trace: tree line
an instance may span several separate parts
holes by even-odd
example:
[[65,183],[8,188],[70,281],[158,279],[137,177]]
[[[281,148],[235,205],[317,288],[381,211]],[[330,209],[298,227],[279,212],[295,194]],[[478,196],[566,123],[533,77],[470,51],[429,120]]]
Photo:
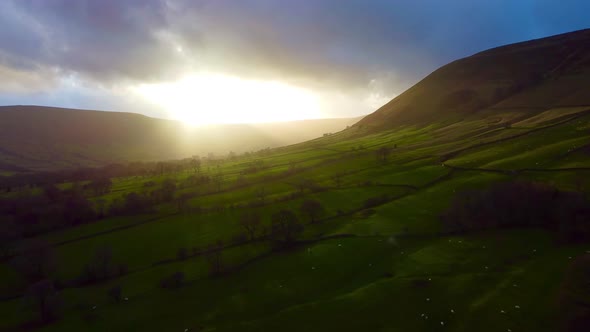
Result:
[[464,191],[456,196],[449,209],[440,217],[446,232],[457,233],[496,228],[533,227],[540,227],[554,231],[561,241],[571,243],[575,242],[590,241],[590,203],[583,193],[578,192],[564,191],[544,184],[525,182],[508,182],[494,185],[486,189]]

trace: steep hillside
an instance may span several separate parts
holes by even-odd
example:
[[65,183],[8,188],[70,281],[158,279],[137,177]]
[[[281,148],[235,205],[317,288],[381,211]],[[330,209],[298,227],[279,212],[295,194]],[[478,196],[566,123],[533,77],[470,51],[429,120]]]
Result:
[[370,115],[364,118],[358,125],[373,130],[380,130],[406,124],[429,124],[433,122],[452,121],[463,118],[468,115],[486,110],[508,110],[538,112],[561,106],[590,105],[590,94],[587,89],[590,84],[590,30],[582,30],[576,32],[495,48],[453,62],[435,71],[420,82]]
[[194,155],[206,155],[211,152],[217,155],[226,155],[229,151],[243,152],[291,144],[319,137],[326,133],[339,131],[355,123],[359,119],[329,119],[246,125],[226,125],[192,128],[175,121],[156,119],[136,114],[66,109],[35,106],[0,106],[0,171],[17,171],[42,170],[103,165],[111,162],[161,160],[188,157]]

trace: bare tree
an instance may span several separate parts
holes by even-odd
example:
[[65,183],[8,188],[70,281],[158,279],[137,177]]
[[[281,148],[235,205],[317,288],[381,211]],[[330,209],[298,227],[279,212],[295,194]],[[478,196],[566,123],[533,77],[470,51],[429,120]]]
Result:
[[190,164],[193,169],[195,173],[200,173],[201,169],[201,161],[199,156],[195,156],[195,157],[191,159]]
[[291,245],[295,240],[298,234],[300,234],[303,230],[303,226],[299,223],[296,215],[292,211],[288,210],[281,210],[271,216],[271,237],[277,246],[282,247],[286,247]]
[[185,212],[188,208],[189,204],[188,203],[190,196],[191,195],[187,193],[183,193],[185,194],[178,195],[176,199],[177,207],[179,212]]
[[298,189],[300,194],[302,194],[307,190],[312,191],[310,192],[317,191],[320,189],[320,188],[316,182],[312,179],[303,178],[303,179],[296,180],[298,181],[294,184],[297,189]]
[[213,181],[216,186],[216,189],[218,192],[222,190],[221,189],[223,184],[223,174],[220,172],[219,172],[213,176]]
[[222,253],[223,247],[223,241],[219,240],[214,244],[208,246],[206,255],[205,255],[207,262],[209,266],[209,272],[211,276],[216,276],[220,275],[223,271],[224,266],[223,265]]
[[34,310],[38,312],[40,321],[43,323],[51,322],[57,318],[61,307],[61,301],[58,294],[52,282],[48,279],[44,279],[33,284],[28,288],[23,299],[26,304],[34,308]]
[[376,155],[377,159],[384,163],[388,161],[387,160],[389,156],[391,153],[391,149],[388,147],[383,146],[376,150]]
[[261,221],[260,217],[258,214],[254,213],[248,213],[250,214],[245,214],[240,217],[239,223],[245,230],[248,233],[250,240],[254,240],[256,238],[256,234],[259,228]]
[[325,210],[324,206],[318,201],[316,200],[310,199],[306,199],[308,200],[303,201],[300,206],[300,210],[302,214],[307,216],[310,220],[310,223],[315,223],[319,217],[320,217],[324,214]]

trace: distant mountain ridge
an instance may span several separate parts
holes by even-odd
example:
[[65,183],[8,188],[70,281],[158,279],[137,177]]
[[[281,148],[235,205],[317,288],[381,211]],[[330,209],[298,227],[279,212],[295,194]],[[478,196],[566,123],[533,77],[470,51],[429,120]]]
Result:
[[541,111],[554,107],[590,105],[590,29],[587,29],[545,38],[498,47],[452,62],[436,70],[421,81],[373,113],[367,116],[356,125],[372,131],[383,130],[402,125],[415,124],[427,124],[448,119],[465,117],[483,110],[504,109],[525,109]]
[[196,155],[206,155],[211,152],[217,155],[224,155],[230,151],[239,152],[254,151],[269,147],[277,147],[305,141],[321,136],[325,133],[339,131],[357,122],[359,118],[309,120],[280,123],[254,124],[231,124],[191,128],[177,121],[152,118],[140,114],[70,109],[38,106],[0,106],[0,171],[9,172],[18,172],[94,166],[99,166],[115,162],[148,161],[184,158]]

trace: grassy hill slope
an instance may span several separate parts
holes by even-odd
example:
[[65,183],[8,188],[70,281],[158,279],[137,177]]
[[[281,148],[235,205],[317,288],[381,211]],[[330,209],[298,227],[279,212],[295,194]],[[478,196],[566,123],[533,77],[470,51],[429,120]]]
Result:
[[[375,119],[387,113],[383,109],[349,130],[295,145],[274,149],[263,155],[250,155],[203,165],[200,175],[191,169],[166,175],[117,177],[108,193],[83,192],[96,208],[127,200],[134,193],[151,197],[149,193],[166,179],[174,182],[177,189],[172,200],[155,204],[144,213],[109,215],[99,220],[23,239],[15,246],[15,258],[26,257],[26,249],[35,243],[47,243],[56,263],[47,277],[54,281],[58,290],[60,318],[47,324],[35,324],[38,312],[26,302],[29,286],[16,272],[10,259],[0,263],[0,329],[52,331],[488,331],[571,331],[589,321],[588,267],[590,242],[563,241],[560,227],[543,227],[528,219],[526,224],[498,226],[483,217],[472,221],[489,227],[452,232],[443,218],[459,197],[480,197],[482,192],[499,183],[534,182],[552,188],[551,200],[577,193],[588,200],[590,193],[590,105],[546,104],[541,108],[489,108],[446,116],[429,122],[380,122]],[[277,228],[272,217],[280,210],[291,210],[304,228],[290,247],[279,251],[272,237]],[[110,251],[108,265],[118,271],[92,283],[76,283],[106,248]],[[526,194],[512,200],[517,208],[507,212],[519,216],[551,205],[526,206]],[[258,214],[261,220],[253,238],[248,237],[240,220],[244,215]],[[325,212],[312,223],[302,203],[310,199],[321,203]],[[21,187],[1,195],[5,199],[43,194],[36,188]],[[184,278],[177,288],[162,288],[162,280],[181,274]],[[217,182],[194,183],[196,175],[212,176]],[[84,187],[71,183],[59,185],[62,190]],[[118,302],[110,294],[119,286],[122,293]],[[255,172],[248,171],[252,164],[264,165]],[[577,91],[583,87],[571,84],[570,89]],[[577,220],[584,227],[589,220]]]
[[231,151],[238,153],[291,144],[319,137],[326,133],[339,131],[357,122],[359,118],[309,120],[278,123],[243,125],[222,125],[191,128],[175,121],[150,118],[137,114],[65,109],[36,106],[2,106],[0,110],[0,171],[27,171],[50,170],[83,166],[99,166],[114,162],[149,161],[184,158],[196,155],[206,155],[210,152],[220,155],[225,155]]
[[575,32],[491,49],[451,63],[440,68],[372,114],[364,118],[358,125],[378,130],[405,124],[425,124],[455,119],[486,110],[523,112],[521,111],[539,112],[548,108],[590,105],[590,96],[587,92],[587,88],[590,83],[590,29]]

